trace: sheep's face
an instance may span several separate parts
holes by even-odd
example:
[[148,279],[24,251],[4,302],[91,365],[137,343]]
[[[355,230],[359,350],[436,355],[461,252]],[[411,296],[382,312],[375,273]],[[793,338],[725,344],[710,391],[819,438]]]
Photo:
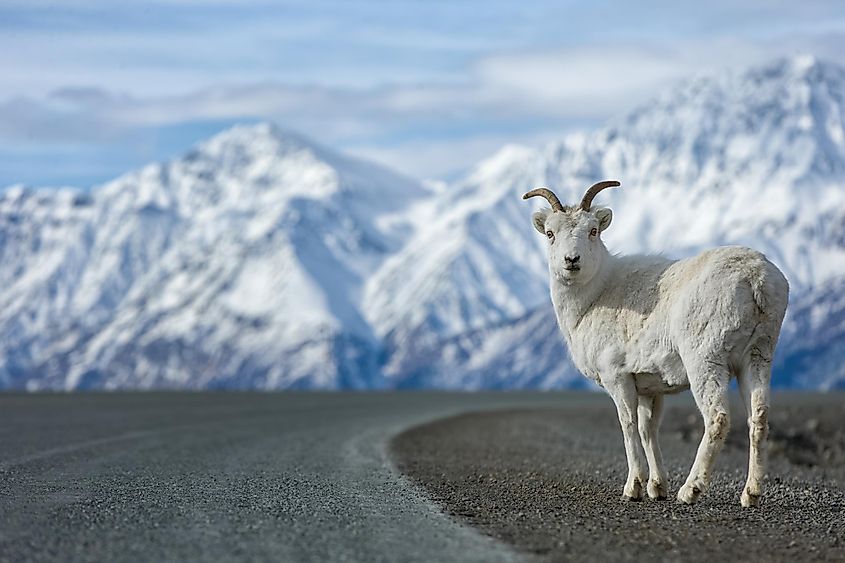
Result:
[[532,218],[536,230],[548,238],[550,270],[558,281],[566,285],[584,285],[590,282],[599,270],[607,252],[600,235],[611,224],[612,212],[607,208],[597,208],[585,211],[577,207],[564,207],[564,211],[554,211],[547,209],[536,212]]

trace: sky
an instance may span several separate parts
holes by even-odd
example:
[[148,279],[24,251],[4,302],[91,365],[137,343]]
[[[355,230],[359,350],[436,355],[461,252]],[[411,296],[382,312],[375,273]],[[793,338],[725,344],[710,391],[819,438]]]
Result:
[[264,2],[247,0],[77,1],[3,0],[0,9],[0,185],[93,186],[152,161],[176,158],[193,144],[234,124],[269,120],[330,147],[379,162],[420,179],[450,179],[507,143],[537,145],[576,130],[589,130],[641,103],[686,77],[748,66],[782,56],[808,53],[839,63],[845,50],[845,4],[839,1],[713,0],[706,2],[514,1],[482,0]]

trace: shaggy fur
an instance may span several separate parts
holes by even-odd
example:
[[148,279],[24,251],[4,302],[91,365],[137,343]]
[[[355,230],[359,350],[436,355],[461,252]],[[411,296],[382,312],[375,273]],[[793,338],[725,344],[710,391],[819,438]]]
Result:
[[611,224],[612,212],[607,208],[580,209],[566,206],[563,211],[544,210],[534,214],[534,227],[548,237],[551,294],[558,322],[577,369],[608,391],[616,406],[623,433],[629,469],[622,497],[640,501],[644,489],[651,498],[667,498],[667,479],[657,437],[664,395],[690,388],[703,417],[705,430],[690,474],[677,496],[680,502],[694,503],[709,484],[715,459],[729,429],[728,389],[730,379],[736,376],[747,412],[750,441],[748,479],[741,496],[742,506],[756,506],[760,500],[764,472],[771,363],[788,301],[788,284],[782,273],[759,252],[744,247],[725,247],[709,250],[689,259],[675,261],[657,256],[612,256],[599,236]]

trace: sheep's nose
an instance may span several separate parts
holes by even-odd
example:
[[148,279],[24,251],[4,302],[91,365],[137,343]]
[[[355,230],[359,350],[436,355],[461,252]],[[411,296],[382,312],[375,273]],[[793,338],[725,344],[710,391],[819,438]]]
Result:
[[580,259],[580,255],[575,255],[577,256],[565,256],[564,258],[566,262],[574,265],[574,264],[578,263]]

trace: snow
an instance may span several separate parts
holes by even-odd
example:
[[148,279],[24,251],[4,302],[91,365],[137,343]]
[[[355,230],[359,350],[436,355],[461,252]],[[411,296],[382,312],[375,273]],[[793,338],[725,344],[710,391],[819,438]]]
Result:
[[[76,205],[83,194],[13,187],[0,197],[0,247],[6,284],[0,292],[0,340],[8,347],[0,371],[2,387],[30,387],[38,379],[40,388],[275,387],[381,386],[371,334],[355,301],[363,282],[362,273],[374,270],[404,238],[379,226],[384,216],[430,192],[405,177],[334,154],[298,136],[263,125],[232,128],[200,145],[181,160],[148,166],[91,191],[87,205]],[[350,213],[353,199],[363,195],[372,201],[365,213]]]
[[349,158],[269,124],[235,127],[198,145],[181,159],[142,168],[88,192],[10,186],[0,197],[0,388],[28,389],[131,388],[332,388],[437,387],[470,389],[517,387],[554,388],[588,385],[568,361],[549,303],[544,240],[532,229],[530,215],[541,203],[521,201],[521,194],[536,186],[549,186],[566,202],[577,202],[588,185],[601,178],[621,179],[623,187],[601,193],[599,204],[614,208],[614,221],[604,240],[616,252],[659,252],[678,258],[718,244],[746,244],[762,250],[785,271],[793,287],[775,384],[827,388],[845,385],[841,344],[845,329],[845,69],[813,58],[797,57],[730,74],[696,77],[593,132],[572,134],[541,147],[507,145],[454,182],[416,182],[374,164]]
[[[386,366],[387,375],[400,383],[409,373],[427,366],[434,373],[450,374],[437,385],[470,385],[466,372],[477,361],[488,367],[507,362],[536,337],[528,333],[515,337],[526,343],[516,351],[503,346],[501,354],[492,360],[487,345],[465,351],[462,362],[426,359],[443,353],[443,340],[485,327],[510,326],[515,319],[548,306],[544,252],[529,223],[533,206],[518,201],[522,192],[540,185],[551,186],[564,201],[576,203],[586,187],[599,178],[620,178],[624,187],[602,193],[600,204],[614,208],[614,223],[604,237],[611,250],[629,253],[658,252],[679,258],[718,244],[744,244],[764,250],[788,275],[794,296],[813,295],[817,288],[845,276],[845,151],[830,132],[842,127],[845,104],[845,73],[841,67],[813,60],[785,59],[741,73],[692,80],[590,135],[574,135],[536,150],[504,148],[440,197],[446,217],[419,234],[399,256],[391,258],[368,284],[369,293],[380,296],[366,303],[369,317],[392,352]],[[807,376],[808,386],[843,380],[845,374],[840,367],[833,374],[815,373]],[[539,374],[538,367],[523,367],[511,373],[514,383],[525,373]],[[811,335],[828,327],[824,321],[814,322]],[[553,331],[546,337],[561,340]],[[787,323],[800,322],[791,315]]]

